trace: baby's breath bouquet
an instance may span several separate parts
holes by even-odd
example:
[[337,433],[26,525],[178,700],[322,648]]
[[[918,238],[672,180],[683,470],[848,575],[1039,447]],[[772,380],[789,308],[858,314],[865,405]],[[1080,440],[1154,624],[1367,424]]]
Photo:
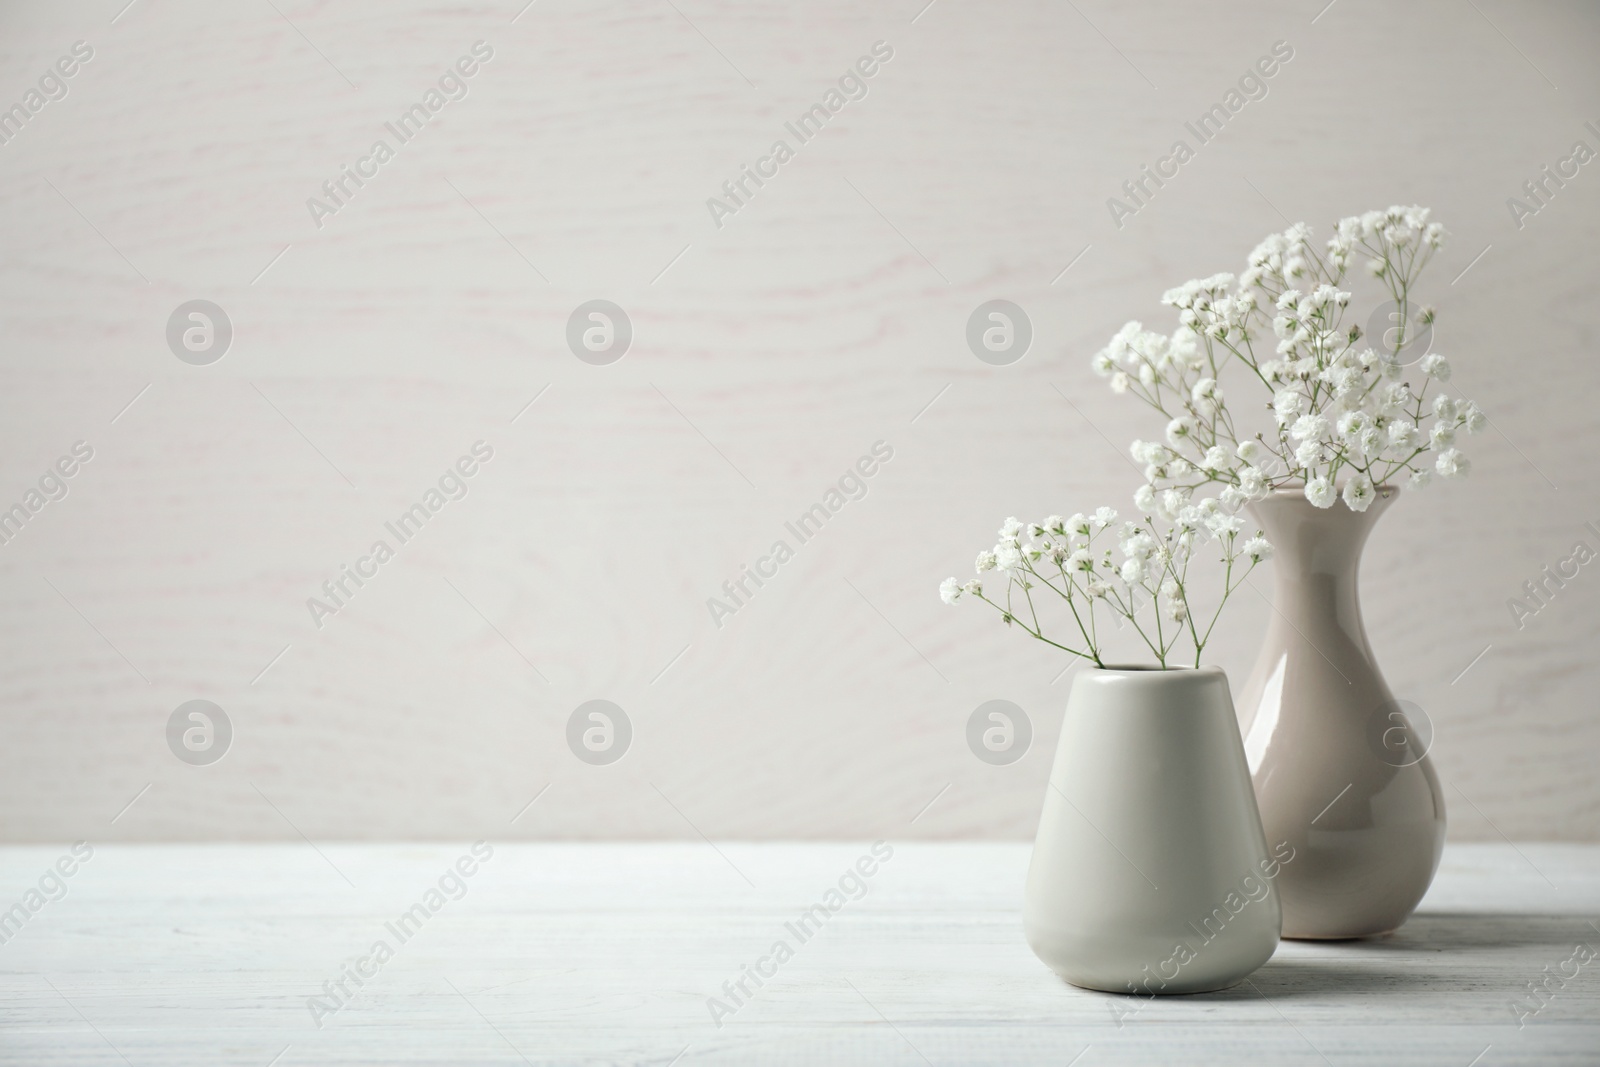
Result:
[[[1214,498],[1182,507],[1170,521],[1149,516],[1117,525],[1118,512],[1103,506],[1091,515],[1052,516],[1040,523],[1024,523],[1012,517],[1001,526],[996,546],[979,552],[975,563],[979,577],[963,582],[951,576],[940,585],[941,598],[950,605],[966,598],[981,600],[997,610],[1006,623],[1051,646],[1104,667],[1102,612],[1115,624],[1127,620],[1164,670],[1191,649],[1196,667],[1225,600],[1257,564],[1271,557],[1271,547],[1259,532],[1241,543],[1242,520],[1226,511]],[[1197,619],[1191,608],[1190,566],[1197,548],[1212,542],[1224,571],[1221,593],[1209,618]],[[1077,632],[1057,640],[1046,635],[1047,619],[1053,616]],[[1003,590],[985,586],[984,574],[993,571],[1004,583]],[[1120,559],[1115,559],[1108,543],[1114,535]]]
[[[1452,370],[1444,356],[1430,352],[1435,312],[1414,303],[1413,287],[1445,236],[1424,207],[1397,207],[1342,219],[1321,253],[1311,246],[1311,230],[1303,223],[1269,236],[1250,254],[1245,272],[1190,281],[1165,293],[1162,302],[1178,309],[1179,327],[1170,335],[1145,330],[1139,322],[1128,322],[1092,362],[1117,393],[1132,393],[1166,417],[1165,442],[1134,441],[1131,454],[1145,468],[1146,483],[1135,497],[1140,508],[1170,519],[1204,486],[1216,487],[1219,504],[1230,512],[1283,486],[1301,487],[1311,504],[1326,509],[1339,494],[1350,509],[1364,512],[1378,489],[1405,472],[1409,489],[1423,489],[1434,476],[1463,477],[1471,465],[1456,446],[1457,433],[1478,433],[1488,422],[1475,403],[1458,401],[1441,391]],[[1254,434],[1229,411],[1219,379],[1232,357],[1271,395],[1272,426]],[[1386,329],[1369,344],[1359,323],[1346,321],[1352,293],[1344,288],[1352,261],[1364,257],[1367,271],[1389,292],[1390,304],[1377,309]],[[1415,386],[1407,375],[1413,363],[1420,377]]]

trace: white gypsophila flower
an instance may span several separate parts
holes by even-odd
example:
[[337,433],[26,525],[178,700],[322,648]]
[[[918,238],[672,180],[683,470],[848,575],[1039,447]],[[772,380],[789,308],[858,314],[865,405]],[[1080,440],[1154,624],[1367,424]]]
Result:
[[1297,465],[1302,468],[1309,469],[1317,466],[1325,461],[1325,450],[1323,444],[1315,439],[1308,439],[1300,444],[1295,450],[1294,454]]
[[1259,533],[1245,542],[1242,548],[1243,553],[1249,556],[1253,562],[1258,563],[1263,562],[1272,558],[1273,546]]
[[1003,543],[996,546],[994,553],[996,561],[996,567],[1003,572],[1012,572],[1021,567],[1023,560],[1021,550],[1013,543]]
[[1247,466],[1240,469],[1238,473],[1240,490],[1249,498],[1254,499],[1264,496],[1268,491],[1269,484],[1265,473],[1253,466]]
[[1360,512],[1367,510],[1375,497],[1374,486],[1369,476],[1363,473],[1358,473],[1350,478],[1345,484],[1342,496],[1343,501],[1351,511]]
[[1058,536],[1065,536],[1067,531],[1065,525],[1066,520],[1058,515],[1048,516],[1043,525],[1049,532]]
[[948,577],[940,584],[939,591],[942,602],[952,605],[958,601],[962,593],[961,583],[955,577]]
[[1432,354],[1425,357],[1419,365],[1419,369],[1424,375],[1442,382],[1448,381],[1451,375],[1451,368],[1444,356],[1437,354]]
[[1488,420],[1486,415],[1475,402],[1469,400],[1461,413],[1464,428],[1468,434],[1475,434],[1480,432],[1488,426]]
[[1109,352],[1104,350],[1095,355],[1091,361],[1091,366],[1095,373],[1102,377],[1109,377],[1116,372],[1116,366]]
[[1191,438],[1196,426],[1195,420],[1188,416],[1179,416],[1172,419],[1166,427],[1166,436],[1170,444],[1174,447],[1181,447],[1183,443]]
[[1118,516],[1117,512],[1113,509],[1106,506],[1102,506],[1096,510],[1092,518],[1093,523],[1100,528],[1104,528],[1115,522]]
[[1364,456],[1375,457],[1382,451],[1384,443],[1383,433],[1374,425],[1369,425],[1363,429],[1355,446]]
[[1091,530],[1089,521],[1083,513],[1076,513],[1066,520],[1066,528],[1069,535],[1075,538],[1086,538],[1090,536]]
[[1105,598],[1111,590],[1110,585],[1105,582],[1097,580],[1092,580],[1087,583],[1086,588],[1088,595],[1094,598]]
[[1227,466],[1229,462],[1229,455],[1227,449],[1220,445],[1213,445],[1208,450],[1198,465],[1203,470],[1214,472]]
[[1253,465],[1260,459],[1264,451],[1264,447],[1257,440],[1246,440],[1238,444],[1234,453],[1245,463]]
[[1230,511],[1236,511],[1250,500],[1249,495],[1238,487],[1229,485],[1223,488],[1219,495],[1218,499],[1222,506]]
[[1168,343],[1169,354],[1177,364],[1191,371],[1197,371],[1206,365],[1207,357],[1201,346],[1199,334],[1187,329],[1180,329],[1171,336]]
[[1148,389],[1152,388],[1157,384],[1159,377],[1155,368],[1150,363],[1144,363],[1139,366],[1137,374],[1141,385]]
[[1435,468],[1440,475],[1445,478],[1465,477],[1470,471],[1470,461],[1458,450],[1452,447],[1441,452],[1436,461]]
[[1133,495],[1134,502],[1139,511],[1148,514],[1154,511],[1156,503],[1154,487],[1148,484],[1139,486]]
[[1319,441],[1327,437],[1330,429],[1328,420],[1325,416],[1318,414],[1307,414],[1299,417],[1290,428],[1290,436],[1296,440],[1306,440]]
[[1359,367],[1338,366],[1328,368],[1317,376],[1334,387],[1335,395],[1341,398],[1348,397],[1364,386],[1364,374]]
[[997,565],[997,557],[994,551],[986,550],[978,552],[975,563],[975,570],[980,573],[990,570],[995,569]]
[[1387,431],[1388,441],[1391,447],[1401,451],[1410,451],[1415,449],[1420,442],[1421,436],[1420,432],[1415,424],[1408,420],[1398,420],[1389,424]]
[[1413,471],[1407,483],[1407,488],[1412,491],[1420,491],[1427,488],[1431,484],[1434,471],[1423,469]]
[[1453,445],[1455,438],[1455,429],[1443,422],[1435,422],[1430,431],[1430,439],[1431,447],[1437,451],[1441,451]]
[[1188,502],[1188,490],[1181,488],[1171,488],[1166,490],[1161,494],[1159,511],[1163,518],[1172,519]]
[[1336,496],[1334,488],[1329,479],[1323,476],[1318,476],[1308,480],[1305,485],[1304,494],[1307,500],[1316,507],[1325,509],[1332,505]]
[[1091,573],[1094,569],[1094,558],[1086,549],[1077,549],[1070,554],[1064,564],[1064,569]]
[[1179,456],[1174,456],[1166,465],[1167,474],[1173,477],[1180,477],[1188,473],[1193,469],[1191,464],[1185,459]]
[[1459,410],[1458,403],[1452,398],[1442,393],[1435,396],[1432,406],[1433,413],[1436,418],[1453,424],[1457,421]]
[[1117,371],[1110,378],[1109,385],[1113,392],[1120,394],[1126,393],[1131,383],[1129,376],[1126,372],[1121,371]]
[[1237,516],[1219,513],[1206,516],[1205,523],[1213,535],[1219,538],[1223,538],[1235,535],[1243,528],[1243,522]]
[[1298,389],[1284,389],[1275,394],[1273,405],[1275,414],[1280,424],[1287,424],[1306,411],[1307,399]]
[[973,596],[981,596],[982,592],[982,584],[977,578],[968,580],[963,586],[962,591],[964,595]]
[[1001,540],[1015,542],[1023,526],[1022,521],[1015,517],[1008,517],[998,532]]
[[1130,557],[1124,561],[1120,569],[1120,576],[1125,583],[1132,585],[1140,583],[1145,578],[1146,568],[1145,560],[1138,557]]
[[1146,559],[1153,554],[1156,548],[1156,543],[1153,538],[1141,530],[1137,530],[1120,542],[1119,548],[1125,557],[1132,558]]
[[1188,616],[1186,603],[1182,600],[1170,600],[1165,603],[1163,610],[1167,617],[1172,621],[1180,624],[1184,622]]

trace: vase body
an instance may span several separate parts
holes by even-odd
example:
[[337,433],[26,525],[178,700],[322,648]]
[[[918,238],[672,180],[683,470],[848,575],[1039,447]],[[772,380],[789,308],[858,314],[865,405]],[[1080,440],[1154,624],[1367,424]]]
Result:
[[1272,956],[1278,942],[1282,916],[1273,883],[1283,863],[1267,851],[1226,678],[1218,667],[1194,669],[1085,669],[1075,673],[1024,890],[1024,927],[1029,944],[1042,961],[1074,985],[1121,993],[1190,993],[1223,988],[1240,981]]
[[1249,506],[1274,549],[1275,603],[1262,650],[1239,701],[1246,752],[1267,837],[1290,842],[1297,856],[1277,881],[1284,912],[1283,935],[1290,938],[1333,939],[1378,935],[1396,929],[1408,918],[1430,885],[1443,849],[1446,823],[1441,787],[1426,750],[1429,740],[1393,696],[1375,662],[1364,628],[1358,597],[1358,561],[1372,526],[1398,493],[1382,487],[1367,512],[1355,513],[1340,503],[1318,510],[1297,490],[1283,490]]

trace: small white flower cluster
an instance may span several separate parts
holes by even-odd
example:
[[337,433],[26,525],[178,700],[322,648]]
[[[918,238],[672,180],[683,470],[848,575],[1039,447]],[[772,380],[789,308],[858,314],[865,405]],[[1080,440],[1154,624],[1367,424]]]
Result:
[[[1284,485],[1301,485],[1312,504],[1328,508],[1338,496],[1353,510],[1364,511],[1389,479],[1408,471],[1410,488],[1423,489],[1434,477],[1464,477],[1471,465],[1456,446],[1457,435],[1482,431],[1488,419],[1473,401],[1460,402],[1429,387],[1449,380],[1451,367],[1443,355],[1429,354],[1419,360],[1420,387],[1405,380],[1407,349],[1419,339],[1413,326],[1432,327],[1434,311],[1411,302],[1411,288],[1445,235],[1424,207],[1396,207],[1343,219],[1321,253],[1310,245],[1311,230],[1302,223],[1268,237],[1253,250],[1242,275],[1219,274],[1168,290],[1161,301],[1178,310],[1179,326],[1171,335],[1148,331],[1138,322],[1127,323],[1091,363],[1117,393],[1133,393],[1167,417],[1165,443],[1133,442],[1133,457],[1144,466],[1146,482],[1135,498],[1140,508],[1172,520],[1200,486],[1217,484],[1219,505],[1230,512]],[[1361,343],[1362,329],[1342,322],[1353,295],[1340,287],[1353,257],[1364,253],[1369,272],[1386,286],[1400,317],[1392,350],[1380,351]],[[1236,425],[1218,381],[1230,357],[1237,357],[1270,394],[1274,427],[1251,436]],[[1268,336],[1274,339],[1270,356],[1264,350]]]
[[[1117,511],[1103,506],[1090,515],[1052,516],[1037,524],[1010,518],[1000,527],[997,545],[979,552],[974,566],[980,576],[963,582],[951,576],[940,585],[943,602],[954,605],[966,597],[985,601],[1001,613],[1003,621],[1052,646],[1103,666],[1097,616],[1102,609],[1130,622],[1164,669],[1180,645],[1192,648],[1196,667],[1225,600],[1255,565],[1271,558],[1272,548],[1259,532],[1240,543],[1243,522],[1212,498],[1196,504],[1184,504],[1171,521],[1159,522],[1151,517],[1119,524]],[[1225,571],[1222,595],[1204,628],[1190,610],[1189,567],[1196,548],[1215,541]],[[1045,635],[1033,593],[1047,588],[1069,611],[1083,641],[1064,645]],[[1006,581],[1004,595],[985,593],[983,575],[991,570]],[[1106,543],[1115,534],[1116,552]]]

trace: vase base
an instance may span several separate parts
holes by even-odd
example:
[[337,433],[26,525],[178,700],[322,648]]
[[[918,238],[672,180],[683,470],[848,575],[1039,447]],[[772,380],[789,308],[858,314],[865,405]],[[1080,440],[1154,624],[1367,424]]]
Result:
[[1147,998],[1151,996],[1183,996],[1215,992],[1231,988],[1243,982],[1248,975],[1227,978],[1180,988],[1150,989],[1131,989],[1127,983],[1119,988],[1095,984],[1056,972],[1061,980],[1075,988],[1118,995],[1133,998]]
[[1284,940],[1309,941],[1313,942],[1373,940],[1388,937],[1397,932],[1401,928],[1397,925],[1391,928],[1372,932],[1352,933],[1292,933],[1286,930],[1280,936]]

